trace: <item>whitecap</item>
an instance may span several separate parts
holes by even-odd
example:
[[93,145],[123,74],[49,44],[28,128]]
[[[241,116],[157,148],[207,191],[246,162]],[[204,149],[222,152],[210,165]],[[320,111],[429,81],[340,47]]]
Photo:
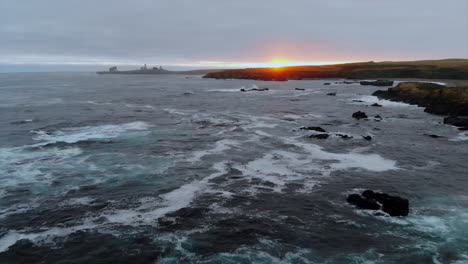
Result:
[[40,141],[45,141],[49,143],[61,142],[70,143],[75,143],[81,141],[92,139],[104,139],[113,138],[117,137],[123,133],[129,131],[140,131],[149,129],[150,125],[144,122],[137,121],[135,122],[128,123],[117,125],[108,125],[94,126],[78,127],[68,128],[58,131],[52,133],[48,133],[44,131],[34,131],[37,135],[32,139]]
[[150,105],[146,105],[130,104],[125,104],[126,107],[133,108],[141,108],[152,109],[156,109],[152,106]]
[[[366,104],[372,104],[376,103],[382,105],[382,106],[395,107],[409,107],[417,109],[418,108],[422,108],[420,107],[415,105],[407,104],[408,103],[389,101],[391,100],[380,99],[376,96],[366,95],[367,96],[363,96],[355,98],[349,99],[351,101],[350,104],[361,104],[359,105]],[[363,101],[361,102],[355,102],[357,101]]]
[[466,132],[462,132],[458,134],[459,135],[453,138],[449,140],[451,141],[464,141],[468,140],[468,132],[464,131]]
[[383,157],[377,154],[363,154],[362,152],[367,149],[357,148],[347,153],[334,153],[328,152],[323,150],[323,148],[317,145],[305,143],[300,142],[294,139],[290,139],[285,141],[301,148],[311,155],[311,159],[323,160],[327,160],[331,161],[330,168],[338,170],[343,170],[353,168],[358,168],[365,169],[371,171],[379,172],[398,169],[395,161],[383,158]]
[[0,237],[0,252],[4,252],[11,246],[15,244],[18,240],[26,239],[30,240],[35,243],[44,242],[52,238],[57,237],[64,237],[72,233],[80,230],[84,230],[91,229],[97,226],[93,224],[85,224],[83,225],[70,227],[68,228],[61,228],[57,227],[51,228],[42,232],[30,233],[25,233],[15,230],[11,230],[7,233],[4,236]]
[[216,142],[214,147],[210,149],[206,150],[196,151],[191,154],[192,157],[186,159],[186,161],[194,163],[199,161],[205,156],[210,155],[214,155],[219,154],[234,147],[236,147],[240,145],[238,141],[226,139],[221,140]]
[[142,203],[140,207],[133,209],[118,210],[105,213],[102,216],[106,218],[109,223],[117,223],[129,225],[138,225],[142,224],[154,225],[156,219],[160,218],[169,213],[180,209],[189,206],[192,201],[198,196],[203,193],[211,191],[210,184],[210,180],[211,180],[227,173],[226,164],[224,161],[213,165],[213,168],[216,172],[200,180],[195,180],[172,191],[161,195],[156,199],[152,199],[140,200]]

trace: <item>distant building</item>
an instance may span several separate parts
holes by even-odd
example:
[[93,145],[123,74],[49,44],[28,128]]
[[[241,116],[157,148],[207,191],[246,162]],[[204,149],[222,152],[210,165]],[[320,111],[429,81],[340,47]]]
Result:
[[139,69],[141,70],[147,70],[147,66],[145,63],[144,66]]
[[116,66],[111,67],[109,68],[109,72],[114,72],[118,71]]

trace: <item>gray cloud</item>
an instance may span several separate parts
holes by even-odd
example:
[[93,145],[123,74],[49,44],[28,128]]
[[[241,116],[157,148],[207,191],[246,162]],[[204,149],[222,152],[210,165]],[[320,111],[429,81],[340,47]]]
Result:
[[276,0],[259,0],[241,1],[207,0],[192,1],[186,0],[98,0],[50,0],[36,1],[0,0],[0,63],[115,63],[119,62],[129,64],[141,62],[171,64],[181,64],[202,61],[259,61],[268,59],[273,56],[284,56],[303,61],[415,59],[459,57],[468,57],[468,0],[388,0],[335,0],[331,1],[303,0],[280,1]]

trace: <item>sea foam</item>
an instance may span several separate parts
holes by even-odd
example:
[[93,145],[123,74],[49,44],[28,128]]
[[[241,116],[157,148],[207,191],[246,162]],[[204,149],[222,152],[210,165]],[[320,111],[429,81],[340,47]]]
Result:
[[123,133],[129,131],[140,131],[149,129],[150,125],[144,122],[138,121],[134,122],[117,125],[111,125],[91,126],[68,128],[58,131],[52,133],[48,133],[44,131],[34,131],[37,135],[32,139],[39,141],[45,141],[49,143],[61,142],[70,143],[75,143],[81,141],[93,139],[104,139],[113,138],[117,137]]

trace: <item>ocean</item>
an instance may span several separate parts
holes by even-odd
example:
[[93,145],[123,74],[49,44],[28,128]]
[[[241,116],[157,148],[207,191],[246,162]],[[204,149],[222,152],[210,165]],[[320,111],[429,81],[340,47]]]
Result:
[[[204,79],[199,76],[171,75],[167,76],[99,75],[92,73],[3,73],[0,79],[0,263],[468,263],[468,133],[442,123],[443,117],[425,113],[422,107],[378,99],[370,94],[381,88],[323,80],[276,82]],[[362,192],[366,188],[410,199],[410,214],[406,217],[375,216],[372,211],[357,209],[346,202],[347,194]],[[319,126],[331,134],[327,139],[309,138],[315,131],[301,130],[303,126]],[[350,116],[358,110],[367,113],[369,119],[357,120]],[[241,88],[270,88],[266,91],[239,92]],[[383,107],[371,107],[376,102]]]

